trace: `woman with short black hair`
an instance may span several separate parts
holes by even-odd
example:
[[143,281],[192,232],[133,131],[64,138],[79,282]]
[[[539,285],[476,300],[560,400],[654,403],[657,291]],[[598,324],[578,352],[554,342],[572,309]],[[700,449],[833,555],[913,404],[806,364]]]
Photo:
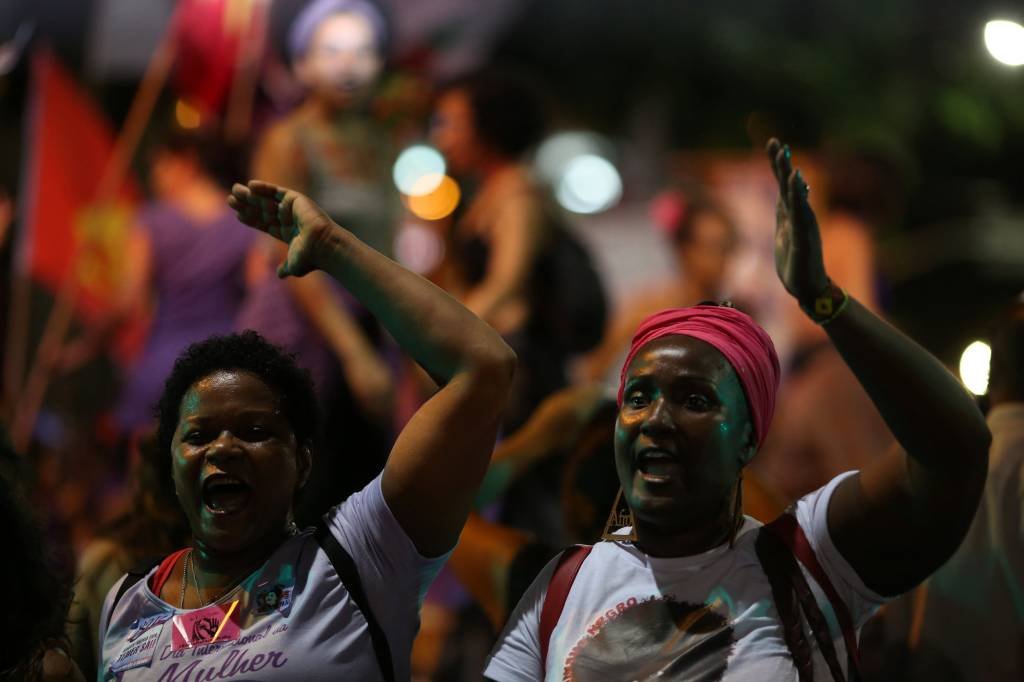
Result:
[[252,332],[210,339],[193,347],[177,360],[161,401],[159,442],[168,448],[177,496],[192,529],[192,545],[128,576],[109,592],[101,624],[100,675],[122,679],[217,679],[257,672],[261,679],[407,679],[421,596],[457,540],[487,465],[513,373],[515,357],[496,332],[438,288],[360,242],[304,195],[256,181],[234,186],[229,202],[242,221],[288,244],[279,276],[301,276],[319,268],[335,278],[364,304],[442,388],[413,416],[398,438],[382,474],[333,510],[311,531],[300,532],[293,523],[293,499],[309,475],[316,405],[309,378],[286,356]]

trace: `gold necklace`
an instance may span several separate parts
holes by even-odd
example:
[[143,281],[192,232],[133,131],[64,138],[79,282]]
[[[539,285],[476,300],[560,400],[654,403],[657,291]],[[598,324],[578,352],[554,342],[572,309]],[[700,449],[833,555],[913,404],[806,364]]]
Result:
[[182,562],[183,566],[181,584],[181,590],[179,602],[179,610],[184,610],[184,601],[187,582],[187,571],[188,559],[190,559],[192,550],[190,548],[186,557]]
[[[228,584],[228,588],[224,590],[213,599],[208,601],[204,600],[198,579],[198,573],[195,569],[193,559],[193,550],[189,548],[187,556],[183,563],[182,586],[179,604],[179,609],[183,609],[187,580],[187,575],[190,571],[200,604],[200,608],[207,606],[217,601],[236,587],[258,566],[267,560],[262,559],[248,568],[235,579]],[[294,522],[289,522],[285,532],[290,536],[297,535],[300,531]]]

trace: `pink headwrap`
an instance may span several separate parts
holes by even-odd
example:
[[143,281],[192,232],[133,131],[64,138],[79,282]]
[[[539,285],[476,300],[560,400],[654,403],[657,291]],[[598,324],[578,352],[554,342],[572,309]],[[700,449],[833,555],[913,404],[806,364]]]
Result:
[[685,335],[705,341],[717,349],[728,361],[738,376],[745,394],[759,445],[762,443],[773,415],[780,376],[780,366],[772,341],[766,332],[748,315],[730,307],[707,305],[700,305],[686,308],[668,309],[651,315],[642,322],[634,336],[629,353],[622,368],[617,401],[622,406],[627,371],[630,363],[643,346],[656,339],[669,335]]

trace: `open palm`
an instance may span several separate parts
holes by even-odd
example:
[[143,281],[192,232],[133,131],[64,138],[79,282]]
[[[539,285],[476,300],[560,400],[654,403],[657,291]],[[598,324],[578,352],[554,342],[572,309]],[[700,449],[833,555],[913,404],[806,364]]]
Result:
[[334,226],[329,217],[309,198],[297,192],[264,182],[253,180],[246,185],[235,183],[227,202],[243,223],[264,232],[288,245],[287,255],[277,271],[280,277],[304,275],[318,267],[317,257],[322,251],[320,245]]
[[785,288],[801,302],[809,302],[826,289],[829,281],[824,267],[820,232],[816,218],[808,202],[808,187],[799,171],[793,171],[788,146],[784,146],[774,137],[766,145],[773,172],[779,184],[780,195],[777,205],[777,220],[775,238],[775,260],[777,272]]

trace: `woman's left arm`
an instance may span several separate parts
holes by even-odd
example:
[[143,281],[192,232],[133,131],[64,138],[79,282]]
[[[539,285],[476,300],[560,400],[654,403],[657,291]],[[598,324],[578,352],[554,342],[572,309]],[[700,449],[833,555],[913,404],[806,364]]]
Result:
[[423,556],[439,556],[455,545],[488,464],[515,367],[515,355],[494,330],[438,287],[372,249],[332,221],[313,201],[296,192],[253,180],[248,186],[234,185],[229,202],[244,223],[264,231],[288,244],[288,253],[278,272],[280,276],[301,276],[317,268],[337,279],[373,313],[399,344],[443,387],[418,410],[397,438],[385,467],[381,483],[384,496],[395,517]]
[[828,508],[828,528],[836,546],[868,587],[883,595],[895,595],[911,588],[940,566],[959,545],[973,518],[986,478],[990,434],[976,403],[956,379],[927,351],[851,298],[842,307],[842,297],[825,274],[817,223],[807,200],[808,187],[800,174],[792,169],[789,149],[773,139],[767,147],[780,188],[775,262],[783,284],[813,318],[831,318],[825,326],[826,332],[881,414],[901,446],[838,485]]

